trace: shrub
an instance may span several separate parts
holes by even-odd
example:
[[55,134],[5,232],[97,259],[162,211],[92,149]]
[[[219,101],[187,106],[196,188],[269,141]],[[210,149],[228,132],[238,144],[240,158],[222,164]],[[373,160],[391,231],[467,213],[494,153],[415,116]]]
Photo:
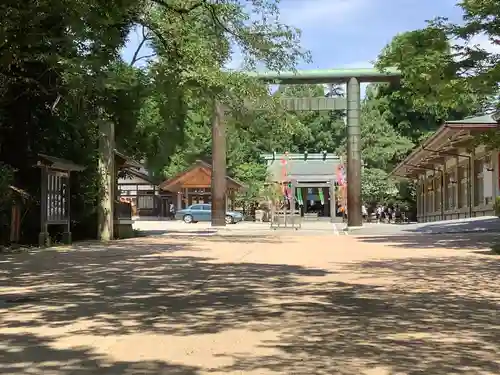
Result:
[[494,207],[496,216],[500,217],[500,196],[497,196],[495,200],[495,202]]
[[6,241],[6,237],[8,230],[9,221],[12,199],[10,185],[12,185],[14,177],[14,170],[10,166],[0,162],[0,244]]

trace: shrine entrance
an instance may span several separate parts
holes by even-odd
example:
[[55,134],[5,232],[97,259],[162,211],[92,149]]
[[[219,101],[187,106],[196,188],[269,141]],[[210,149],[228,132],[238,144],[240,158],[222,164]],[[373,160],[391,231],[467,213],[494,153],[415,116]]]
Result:
[[[347,198],[346,206],[348,213],[348,227],[357,227],[362,225],[361,198],[361,141],[360,118],[360,83],[398,81],[401,73],[395,68],[388,68],[383,71],[375,69],[336,69],[301,71],[283,72],[262,72],[258,73],[252,72],[249,75],[269,84],[295,85],[300,84],[346,84],[346,97],[290,98],[282,98],[282,103],[286,109],[293,111],[327,111],[346,110],[347,146],[346,164],[347,176],[346,186]],[[222,152],[218,150],[218,146],[223,144],[218,136],[224,133],[221,128],[223,121],[216,120],[213,126],[213,166],[217,165],[216,171],[225,171],[225,164]],[[335,179],[316,180],[314,186],[302,186],[306,187],[326,187],[317,184],[325,184],[332,187],[330,191],[335,191],[334,184]],[[295,200],[299,197],[291,195],[291,206],[295,207]],[[334,205],[330,205],[330,214],[333,219]],[[214,194],[223,197],[222,192]],[[315,206],[314,202],[311,206]]]
[[[329,218],[330,221],[336,221],[339,199],[337,198],[338,184],[338,170],[343,164],[343,160],[338,156],[326,152],[313,154],[304,153],[280,154],[275,153],[262,155],[262,157],[267,163],[268,174],[271,182],[279,184],[288,184],[290,192],[290,197],[288,205],[289,211],[294,207],[294,211],[305,220],[309,220],[323,218]],[[286,168],[286,178],[284,175],[283,168]]]

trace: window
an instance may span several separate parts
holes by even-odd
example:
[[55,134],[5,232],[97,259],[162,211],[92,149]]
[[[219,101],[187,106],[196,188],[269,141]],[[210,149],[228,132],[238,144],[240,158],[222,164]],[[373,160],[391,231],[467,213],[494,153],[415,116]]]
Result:
[[150,195],[142,195],[137,197],[137,207],[140,209],[153,209],[154,207],[154,196]]
[[483,178],[484,178],[483,172],[484,160],[480,159],[474,161],[474,206],[482,205],[484,202],[484,182]]
[[193,205],[189,208],[192,210],[202,210],[202,205]]
[[211,205],[205,204],[203,205],[202,206],[202,210],[207,211],[211,211]]

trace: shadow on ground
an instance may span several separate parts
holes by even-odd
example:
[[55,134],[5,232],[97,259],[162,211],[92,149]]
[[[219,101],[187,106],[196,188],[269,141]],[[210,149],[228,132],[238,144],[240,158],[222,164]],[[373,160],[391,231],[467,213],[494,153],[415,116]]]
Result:
[[138,231],[138,237],[167,236],[172,239],[178,239],[187,241],[203,239],[204,241],[213,242],[252,243],[281,243],[282,241],[278,235],[272,232],[264,234],[257,234],[247,235],[237,231],[224,233],[220,234],[209,230],[193,230],[189,231],[179,230],[170,230],[166,231],[162,230],[144,230]]
[[[412,259],[364,262],[346,265],[344,269],[361,275],[358,283],[329,282],[312,284],[299,288],[292,288],[287,292],[304,298],[300,301],[281,303],[276,306],[287,317],[293,316],[293,322],[282,329],[279,339],[265,343],[268,348],[279,348],[280,355],[253,357],[247,353],[233,356],[234,364],[223,370],[230,372],[241,373],[265,369],[281,374],[375,374],[379,375],[400,374],[410,375],[431,374],[437,375],[460,374],[500,374],[500,364],[497,354],[500,349],[500,324],[496,316],[500,306],[500,296],[495,285],[500,275],[498,262],[485,257]],[[382,282],[377,286],[373,279],[394,281],[390,284]]]
[[427,248],[441,248],[463,250],[475,250],[481,253],[487,254],[489,253],[493,254],[490,249],[494,244],[500,244],[500,233],[459,233],[435,234],[409,233],[407,234],[381,235],[364,236],[362,235],[356,236],[356,239],[363,242],[377,244],[387,244],[394,247],[422,249]]
[[464,220],[445,221],[426,224],[419,224],[418,227],[411,229],[406,229],[404,231],[420,233],[430,233],[434,234],[443,233],[488,232],[500,232],[500,219],[497,217],[490,217],[486,218],[480,218]]
[[[6,333],[17,329],[24,332],[42,327],[63,328],[84,320],[92,322],[86,328],[71,332],[72,335],[125,335],[139,332],[180,336],[222,332],[229,329],[274,330],[278,337],[262,344],[262,349],[274,353],[267,355],[248,353],[231,354],[232,365],[212,370],[218,373],[266,373],[273,371],[279,374],[362,374],[361,369],[388,370],[374,374],[499,374],[500,330],[498,315],[500,304],[498,292],[499,266],[495,259],[478,256],[347,263],[338,269],[338,276],[327,270],[282,264],[268,264],[239,262],[223,263],[206,255],[202,246],[195,246],[189,241],[170,244],[145,244],[123,241],[105,250],[92,248],[66,252],[49,251],[5,256],[0,259],[0,287],[30,288],[25,294],[35,299],[25,303],[4,303],[0,307],[0,374],[18,375],[36,371],[58,375],[81,374],[149,374],[197,375],[200,369],[159,362],[110,362],[84,347],[70,350],[59,349],[52,343],[57,337],[35,335],[31,333]],[[341,274],[357,276],[349,282],[331,281]]]
[[48,338],[25,333],[23,334],[0,334],[0,374],[44,374],[71,375],[75,374],[82,375],[198,375],[199,371],[194,367],[172,364],[160,361],[151,361],[129,362],[123,361],[110,363],[108,358],[94,353],[90,348],[80,347],[73,349],[58,349],[54,347],[56,340]]

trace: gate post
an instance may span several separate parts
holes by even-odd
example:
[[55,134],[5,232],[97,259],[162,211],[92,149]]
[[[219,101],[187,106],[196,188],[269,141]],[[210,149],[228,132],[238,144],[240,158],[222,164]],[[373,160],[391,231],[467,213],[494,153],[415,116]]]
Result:
[[351,77],[347,83],[347,174],[347,199],[348,221],[348,227],[357,227],[362,226],[361,199],[361,152],[360,143],[361,139],[360,118],[360,84],[357,78]]
[[335,222],[336,214],[336,206],[337,208],[336,200],[335,181],[333,178],[330,182],[329,193],[330,191],[330,221],[331,223]]

